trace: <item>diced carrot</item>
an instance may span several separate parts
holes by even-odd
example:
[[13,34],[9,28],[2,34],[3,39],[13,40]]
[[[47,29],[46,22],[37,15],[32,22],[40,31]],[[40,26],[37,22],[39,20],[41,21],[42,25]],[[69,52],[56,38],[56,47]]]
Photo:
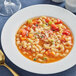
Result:
[[49,51],[46,51],[45,53],[46,55],[50,55]]
[[52,51],[51,54],[53,56],[55,56],[55,52]]
[[32,34],[27,35],[31,38],[32,36],[33,38],[33,34]]
[[37,20],[35,18],[35,21],[34,19],[32,23],[35,25],[37,24]]
[[20,38],[22,41],[27,39],[24,37],[20,37]]

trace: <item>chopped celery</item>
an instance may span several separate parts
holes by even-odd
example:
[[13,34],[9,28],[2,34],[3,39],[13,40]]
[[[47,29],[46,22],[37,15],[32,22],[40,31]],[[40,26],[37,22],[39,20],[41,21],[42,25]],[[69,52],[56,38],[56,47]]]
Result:
[[32,22],[32,20],[30,19],[26,21],[29,23],[27,24],[31,24]]
[[45,25],[47,24],[42,24],[43,27],[47,26]]
[[48,39],[52,42],[54,42],[54,40],[52,39]]
[[47,60],[46,56],[45,58],[44,56],[44,60]]
[[56,42],[52,42],[53,46],[55,43]]
[[51,25],[52,23],[52,21],[49,21],[48,24]]

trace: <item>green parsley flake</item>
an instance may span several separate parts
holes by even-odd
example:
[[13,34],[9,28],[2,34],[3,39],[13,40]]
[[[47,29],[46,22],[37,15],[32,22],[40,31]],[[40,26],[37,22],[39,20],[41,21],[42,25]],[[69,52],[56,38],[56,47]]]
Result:
[[38,24],[35,25],[38,26]]
[[36,61],[36,58],[32,59],[35,61]]
[[40,36],[40,38],[43,38],[43,36]]
[[46,56],[45,58],[44,56],[44,60],[47,60]]

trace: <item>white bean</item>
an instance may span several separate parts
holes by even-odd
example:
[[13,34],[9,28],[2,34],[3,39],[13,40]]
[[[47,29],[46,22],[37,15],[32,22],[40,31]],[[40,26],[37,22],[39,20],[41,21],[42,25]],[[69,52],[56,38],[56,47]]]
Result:
[[17,41],[17,45],[21,44],[20,43],[20,41]]

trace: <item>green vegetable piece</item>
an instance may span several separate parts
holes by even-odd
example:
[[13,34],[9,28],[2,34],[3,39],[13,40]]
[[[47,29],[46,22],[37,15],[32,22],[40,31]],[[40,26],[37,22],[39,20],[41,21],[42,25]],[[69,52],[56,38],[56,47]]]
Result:
[[40,38],[43,38],[43,36],[40,36]]
[[47,26],[45,25],[47,24],[42,24],[43,27]]
[[52,42],[55,40],[51,39],[51,43]]
[[37,36],[34,37],[37,38]]
[[62,33],[59,34],[62,35]]
[[44,56],[44,60],[47,60],[46,56],[45,58]]
[[56,42],[52,42],[53,46],[55,43]]
[[35,25],[38,26],[38,24]]
[[31,24],[32,22],[32,20],[30,19],[26,21],[29,23],[27,24]]
[[36,61],[36,58],[32,59],[35,61]]
[[52,21],[49,21],[48,24],[51,25],[52,23]]
[[56,42],[58,42],[57,40]]
[[28,36],[28,34],[25,35]]

